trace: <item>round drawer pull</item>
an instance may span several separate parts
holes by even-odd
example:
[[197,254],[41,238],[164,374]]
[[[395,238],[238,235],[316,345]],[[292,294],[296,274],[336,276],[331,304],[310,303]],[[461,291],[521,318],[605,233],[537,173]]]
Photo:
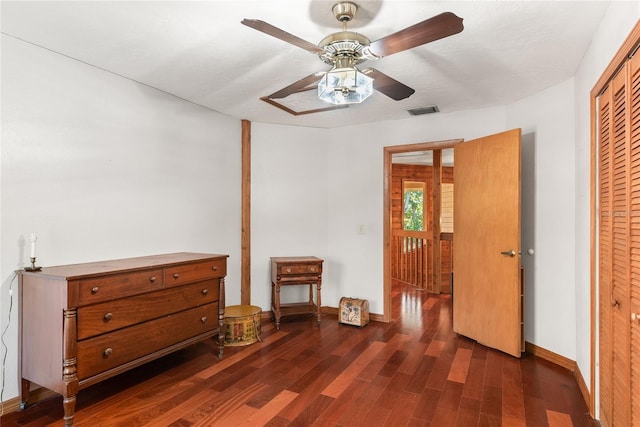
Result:
[[173,276],[174,279],[178,279],[179,278],[179,274],[178,273],[174,273]]
[[292,272],[291,271],[291,268],[287,268],[286,271],[288,273]]
[[106,359],[107,358],[112,355],[113,351],[112,348],[108,348],[104,350],[103,355]]
[[206,296],[208,293],[208,289],[204,289],[201,291],[202,295]]
[[94,294],[94,295],[98,293],[99,289],[99,287],[94,287],[91,289],[91,293]]
[[207,319],[207,318],[208,317],[204,316],[200,319],[202,321],[200,322],[204,324],[205,322],[206,324]]
[[112,320],[113,316],[114,315],[110,312],[109,312],[104,315],[104,320],[106,321],[108,321]]
[[212,270],[215,271],[219,270],[218,269],[218,266],[214,265],[213,267],[212,265]]
[[154,283],[156,281],[156,277],[155,276],[151,276],[150,278],[150,282]]
[[315,267],[311,267],[310,270],[311,272],[315,272],[316,271]]

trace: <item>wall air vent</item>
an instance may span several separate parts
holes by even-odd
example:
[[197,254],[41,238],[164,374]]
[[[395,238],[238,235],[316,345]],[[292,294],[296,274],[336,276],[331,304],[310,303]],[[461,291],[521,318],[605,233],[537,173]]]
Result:
[[434,106],[423,107],[407,110],[410,114],[414,116],[428,114],[439,112],[439,110],[437,106],[433,105]]

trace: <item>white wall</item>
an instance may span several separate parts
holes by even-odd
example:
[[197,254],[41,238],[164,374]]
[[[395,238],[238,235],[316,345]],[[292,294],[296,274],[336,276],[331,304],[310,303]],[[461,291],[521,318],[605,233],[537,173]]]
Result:
[[590,288],[590,165],[590,92],[640,17],[640,1],[621,2],[623,1],[612,2],[598,30],[594,35],[590,46],[583,59],[575,76],[576,135],[575,144],[576,185],[575,190],[576,213],[575,220],[575,251],[576,291],[575,295],[576,313],[576,361],[586,383],[590,388],[590,364],[591,321],[590,306],[591,297]]
[[0,281],[1,329],[8,327],[4,340],[8,346],[3,401],[18,395],[17,360],[17,287],[13,272],[28,263],[28,236],[32,231],[38,233],[37,262],[44,266],[182,251],[222,253],[230,255],[227,282],[227,303],[239,303],[241,146],[240,141],[240,122],[150,88],[3,35],[2,40],[2,91],[1,202]]
[[[335,306],[332,296],[335,291],[325,280],[333,266],[332,260],[327,255],[327,130],[253,123],[251,131],[252,136],[251,153],[252,170],[251,177],[251,238],[251,304],[259,306],[265,311],[270,310],[271,290],[270,257],[299,256],[315,256],[324,260],[323,266],[322,305]],[[304,302],[308,295],[306,286],[294,286],[281,289],[282,302]]]
[[[525,157],[523,148],[523,170],[533,165],[533,182],[527,182],[523,175],[523,199],[533,199],[533,203],[523,204],[523,238],[522,261],[526,271],[525,292],[525,340],[575,361],[575,317],[574,220],[575,216],[574,189],[574,131],[574,80],[569,80],[540,92],[507,107],[507,128],[522,128],[523,144],[533,144],[533,158]],[[525,239],[526,232],[532,232],[532,239]],[[533,256],[526,253],[528,248],[534,249]]]

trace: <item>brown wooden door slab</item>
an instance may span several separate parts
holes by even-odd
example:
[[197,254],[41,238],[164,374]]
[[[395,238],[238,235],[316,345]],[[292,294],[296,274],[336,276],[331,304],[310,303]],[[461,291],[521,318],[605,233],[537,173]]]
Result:
[[454,172],[455,191],[454,196],[454,258],[456,262],[454,270],[453,327],[455,332],[473,339],[483,344],[520,358],[522,342],[521,317],[522,310],[520,282],[520,187],[521,129],[517,129],[458,144],[454,148],[455,167]]

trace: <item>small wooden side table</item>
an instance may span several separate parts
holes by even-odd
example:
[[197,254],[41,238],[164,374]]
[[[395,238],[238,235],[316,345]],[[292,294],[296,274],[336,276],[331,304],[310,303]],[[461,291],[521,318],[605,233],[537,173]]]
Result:
[[[275,320],[276,328],[279,329],[281,316],[297,314],[312,313],[316,315],[317,322],[321,322],[321,293],[322,271],[323,260],[313,256],[302,256],[300,257],[271,257],[272,295],[272,309]],[[280,299],[280,292],[281,286],[288,286],[291,285],[309,285],[309,298],[307,302],[281,304]],[[316,284],[316,297],[314,302],[313,293],[313,285]]]

